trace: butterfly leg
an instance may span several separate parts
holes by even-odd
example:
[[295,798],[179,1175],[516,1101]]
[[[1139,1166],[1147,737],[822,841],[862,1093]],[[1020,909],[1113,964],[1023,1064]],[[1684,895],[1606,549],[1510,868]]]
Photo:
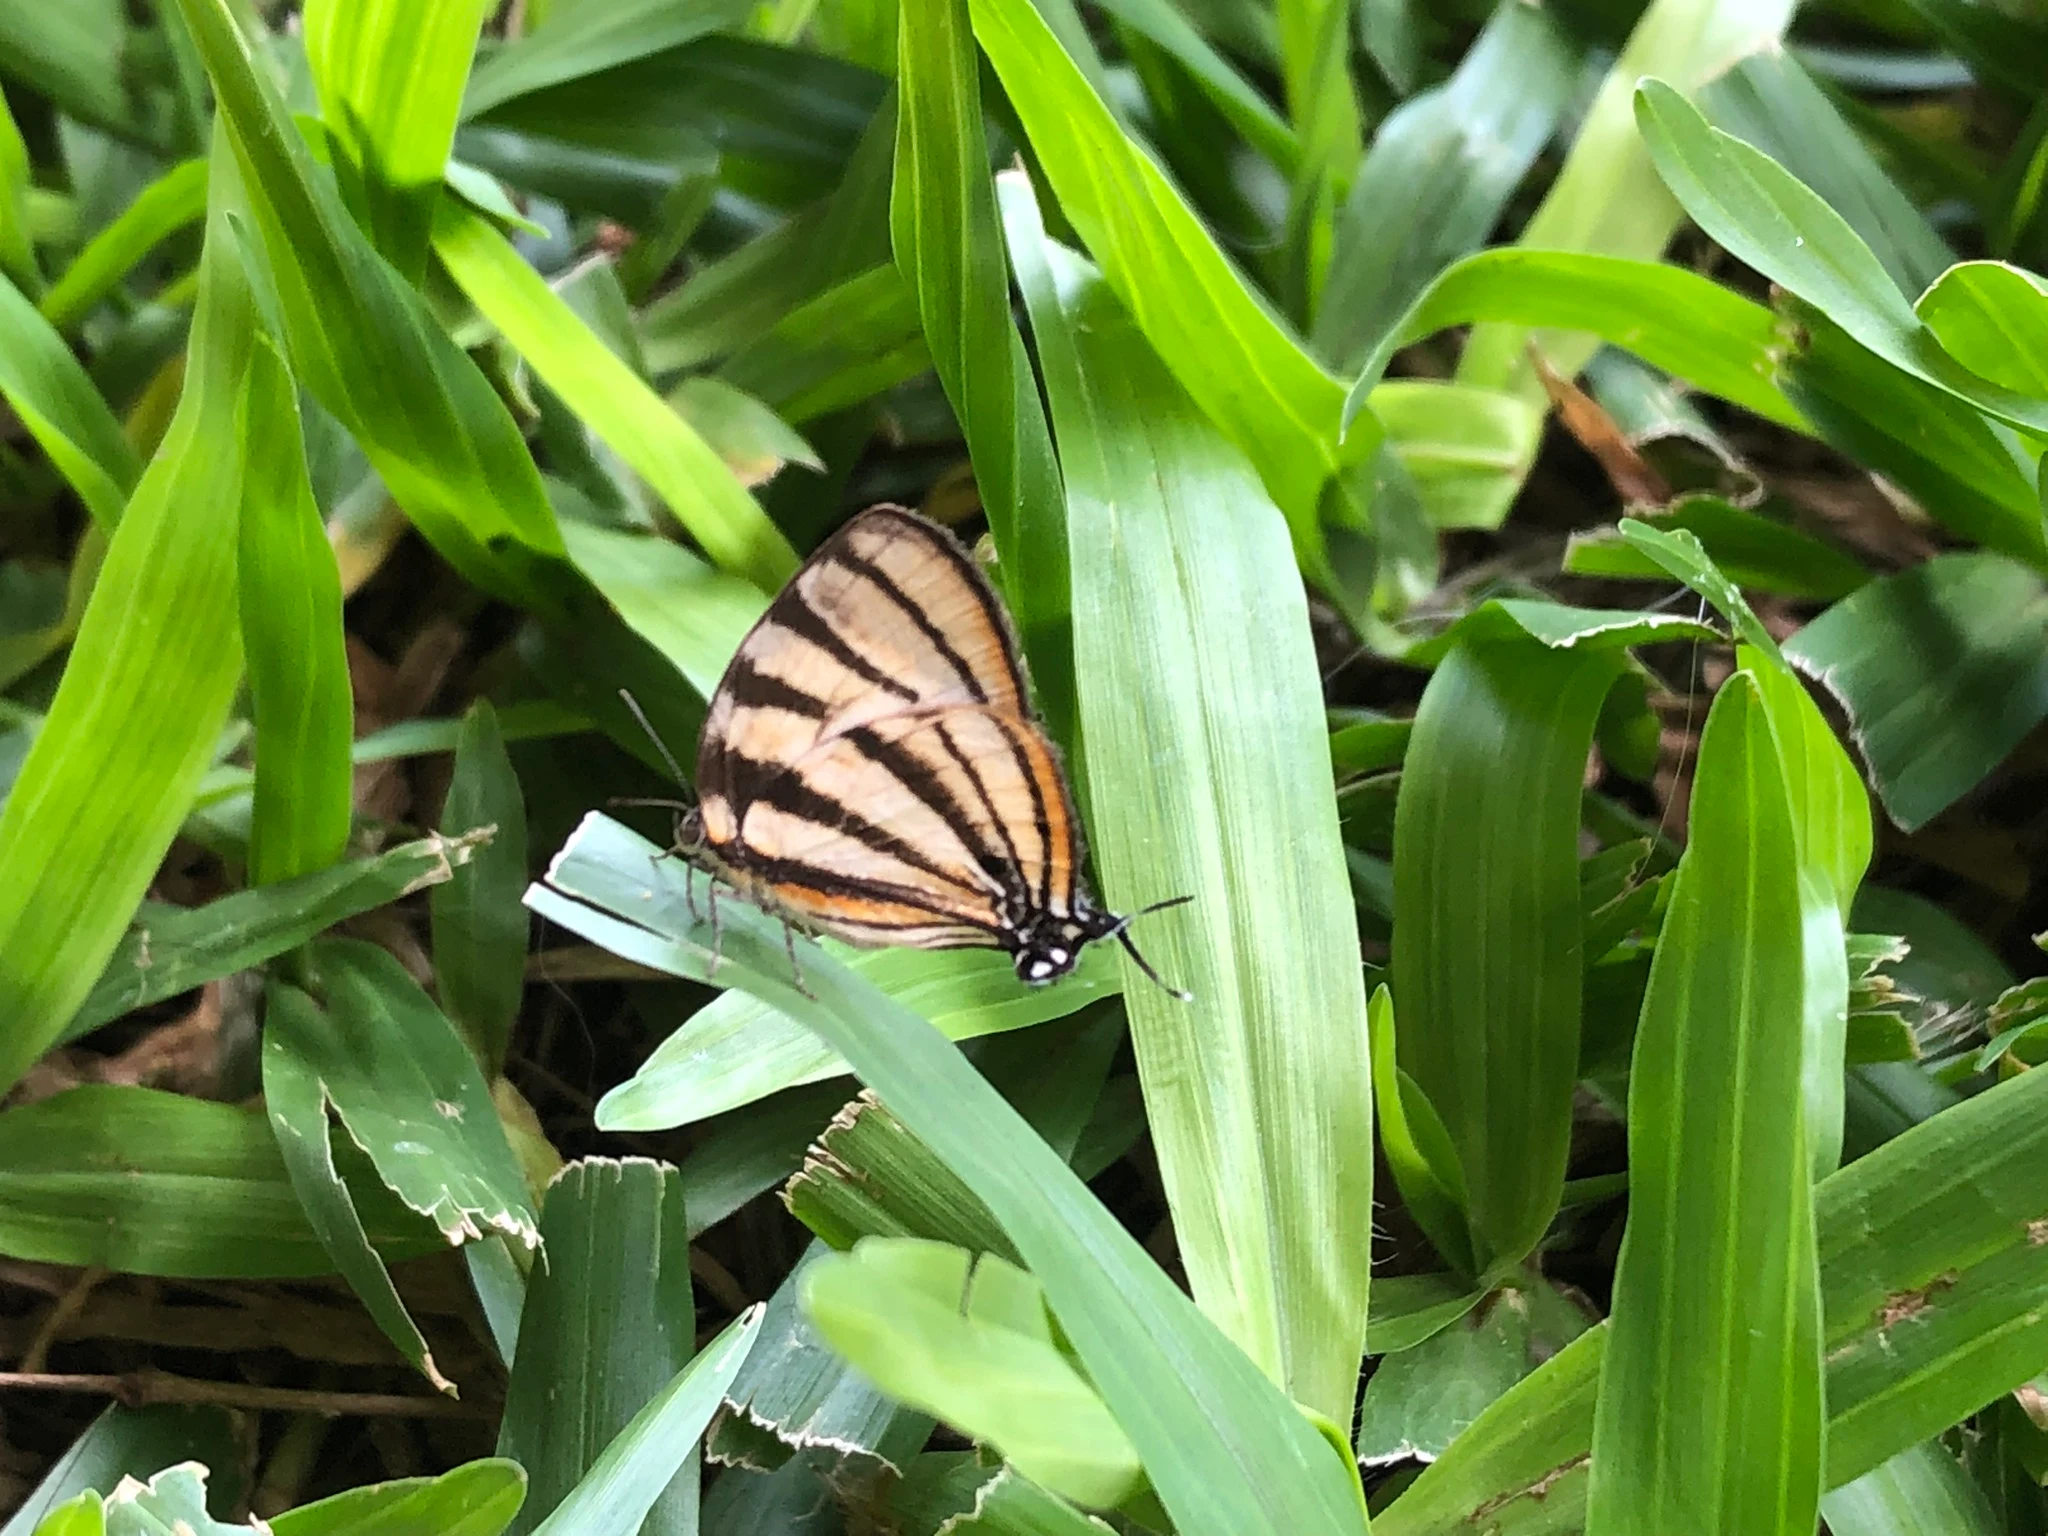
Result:
[[715,976],[722,960],[722,929],[717,897],[717,885],[714,879],[707,887],[707,901],[711,931],[711,958],[707,973],[707,979]]
[[794,925],[785,917],[782,924],[784,931],[785,947],[796,989],[806,997],[816,1002],[816,998],[805,982],[794,946]]

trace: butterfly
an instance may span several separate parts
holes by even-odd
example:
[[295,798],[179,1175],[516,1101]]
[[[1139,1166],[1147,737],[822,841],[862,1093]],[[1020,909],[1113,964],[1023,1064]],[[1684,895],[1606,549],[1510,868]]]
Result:
[[697,756],[696,804],[678,818],[675,851],[786,923],[865,947],[996,948],[1008,952],[1021,982],[1042,985],[1072,972],[1087,944],[1115,938],[1149,978],[1180,998],[1141,955],[1127,931],[1134,918],[1192,899],[1184,896],[1123,916],[1099,906],[1082,880],[1083,840],[1062,764],[1031,706],[1010,619],[978,566],[948,531],[900,507],[882,503],[859,513],[813,554],[743,639],[712,697]]

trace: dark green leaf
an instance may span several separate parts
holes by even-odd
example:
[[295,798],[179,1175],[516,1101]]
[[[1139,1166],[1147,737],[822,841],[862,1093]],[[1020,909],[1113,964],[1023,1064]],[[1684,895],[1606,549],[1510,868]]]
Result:
[[1999,555],[1954,553],[1872,583],[1802,630],[1787,650],[1794,663],[1826,687],[1849,714],[1851,734],[1891,819],[1910,830],[1926,822],[1976,786],[2048,711],[2048,650],[2042,645],[2043,623],[2048,620],[2048,589],[2037,574]]
[[[688,1363],[696,1348],[686,1222],[679,1178],[673,1168],[643,1160],[583,1159],[568,1165],[549,1188],[541,1233],[546,1259],[531,1275],[497,1451],[526,1467],[531,1494],[511,1529],[523,1536],[556,1512],[609,1445]],[[642,1536],[680,1536],[695,1529],[696,1478],[694,1462],[652,1497]]]
[[[334,1265],[303,1217],[264,1117],[230,1106],[142,1088],[89,1085],[0,1116],[0,1249],[12,1257],[140,1274],[203,1278],[312,1276],[331,1273]],[[373,1244],[392,1258],[418,1255],[442,1246],[431,1229],[385,1194],[357,1157],[344,1158]]]
[[454,770],[441,819],[445,836],[458,839],[474,829],[489,829],[489,840],[461,874],[435,888],[429,896],[437,992],[442,1010],[462,1032],[490,1077],[501,1070],[511,1029],[522,1002],[529,922],[520,900],[528,878],[524,795],[506,753],[494,710],[481,700],[465,716],[456,748]]

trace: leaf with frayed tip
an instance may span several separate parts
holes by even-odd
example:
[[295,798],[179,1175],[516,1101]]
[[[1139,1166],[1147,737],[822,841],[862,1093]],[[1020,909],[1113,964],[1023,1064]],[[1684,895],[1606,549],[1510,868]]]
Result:
[[847,1250],[868,1236],[930,1239],[1015,1260],[1016,1252],[984,1203],[868,1091],[840,1109],[820,1134],[781,1196],[789,1211],[834,1249]]
[[490,703],[479,699],[464,717],[455,752],[454,768],[441,818],[445,835],[458,837],[464,828],[489,827],[492,835],[463,873],[431,890],[429,904],[436,987],[442,1010],[464,1034],[489,1077],[497,1076],[522,999],[530,923],[520,900],[527,881],[527,848],[524,799]]
[[1625,610],[1582,609],[1544,601],[1492,598],[1445,631],[1413,649],[1408,658],[1420,665],[1432,665],[1461,645],[1531,640],[1553,651],[1620,649],[1671,641],[1721,641],[1721,634],[1705,622],[1682,615]]
[[2042,624],[2048,617],[2048,586],[2035,571],[1997,554],[1955,552],[1873,582],[1832,607],[1787,644],[1791,662],[1829,692],[1847,712],[1851,737],[1892,820],[1909,831],[1918,828],[1971,791],[2048,712],[2048,659],[2041,646]]
[[129,1012],[263,963],[354,915],[449,880],[489,837],[482,828],[451,839],[437,835],[262,889],[236,892],[195,908],[144,904],[102,975],[60,1037],[73,1040]]
[[828,1345],[802,1311],[798,1299],[810,1269],[831,1251],[823,1244],[814,1242],[770,1299],[757,1346],[733,1383],[706,1441],[706,1455],[714,1461],[768,1473],[799,1456],[823,1472],[841,1498],[872,1497],[884,1482],[893,1482],[908,1467],[931,1433],[932,1418],[893,1400]]
[[[637,1159],[581,1159],[566,1166],[549,1187],[542,1225],[546,1262],[535,1266],[529,1281],[497,1451],[527,1469],[531,1493],[511,1527],[514,1536],[526,1536],[555,1514],[615,1438],[688,1364],[696,1349],[687,1230],[679,1176],[673,1166]],[[689,1530],[697,1493],[693,1466],[649,1497],[652,1511],[644,1528],[645,1536],[667,1536]]]
[[992,1442],[1024,1475],[1080,1503],[1109,1508],[1129,1497],[1143,1482],[1137,1454],[1106,1407],[1054,1341],[1042,1293],[1029,1275],[999,1258],[925,1240],[867,1238],[850,1255],[821,1257],[808,1268],[800,1294],[804,1313],[827,1341],[891,1396],[934,1413],[967,1434]]
[[669,974],[748,988],[823,1036],[993,1211],[1038,1280],[1089,1375],[1146,1461],[1148,1475],[1185,1536],[1245,1536],[1251,1532],[1363,1532],[1365,1520],[1354,1474],[1276,1387],[1205,1318],[1046,1144],[927,1022],[875,989],[819,946],[795,939],[808,996],[790,984],[782,925],[761,911],[736,902],[721,909],[720,957],[713,976],[710,920],[686,898],[684,872],[655,858],[660,850],[610,819],[593,813],[553,861],[546,885],[529,889],[527,904],[562,926]]
[[1784,668],[1785,660],[1774,638],[1766,630],[1736,586],[1711,561],[1697,536],[1683,528],[1663,530],[1635,518],[1623,518],[1617,525],[1624,539],[1674,578],[1706,598],[1734,628],[1742,641],[1763,653],[1775,667]]
[[350,1192],[335,1168],[327,1089],[310,1065],[304,1043],[326,1032],[327,1024],[316,1001],[299,989],[273,979],[268,990],[262,1056],[264,1102],[280,1152],[302,1210],[339,1271],[392,1344],[439,1391],[457,1397],[457,1388],[437,1367],[429,1347],[367,1236]]
[[228,1524],[214,1520],[206,1508],[207,1467],[196,1462],[185,1462],[154,1474],[145,1484],[132,1476],[125,1477],[104,1500],[105,1536],[261,1536],[263,1525]]
[[332,938],[314,941],[307,950],[307,981],[321,1009],[291,1017],[282,1044],[304,1065],[392,1190],[411,1208],[432,1219],[452,1245],[496,1231],[533,1248],[539,1241],[537,1219],[489,1092],[473,1059],[445,1018],[389,952],[360,940]]
[[[732,990],[697,1011],[658,1046],[630,1079],[609,1091],[599,1103],[596,1120],[602,1130],[664,1130],[737,1108],[788,1088],[844,1075],[848,1069],[842,1059],[793,1018],[747,993]],[[1117,962],[1102,946],[1085,952],[1075,972],[1055,988],[1031,987],[1019,982],[1007,955],[974,951],[928,952],[900,948],[858,951],[834,945],[846,964],[957,1041],[1025,1027],[1073,1014],[1092,1001],[1121,991]]]
[[0,1530],[0,1536],[43,1536],[46,1517],[53,1516],[59,1504],[71,1509],[87,1498],[95,1515],[102,1511],[102,1498],[92,1490],[114,1487],[124,1476],[145,1477],[173,1463],[191,1460],[228,1469],[215,1493],[223,1507],[232,1507],[246,1492],[234,1471],[243,1454],[232,1417],[223,1408],[156,1405],[136,1409],[116,1404],[102,1411],[68,1448]]
[[764,1308],[757,1305],[741,1315],[691,1361],[613,1437],[578,1484],[535,1530],[535,1536],[582,1536],[585,1532],[633,1530],[640,1526],[694,1448],[751,1351],[761,1326]]

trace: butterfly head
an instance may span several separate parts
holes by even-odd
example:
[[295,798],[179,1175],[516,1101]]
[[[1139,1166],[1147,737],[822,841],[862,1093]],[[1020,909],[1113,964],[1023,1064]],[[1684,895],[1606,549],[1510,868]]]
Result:
[[1018,980],[1032,986],[1044,985],[1073,972],[1087,943],[1113,938],[1118,941],[1145,974],[1178,1000],[1191,1001],[1191,995],[1166,983],[1140,953],[1128,934],[1129,927],[1137,918],[1190,901],[1190,895],[1153,904],[1134,913],[1122,916],[1082,903],[1069,915],[1039,914],[1036,920],[1018,932],[1013,948],[1013,959]]

